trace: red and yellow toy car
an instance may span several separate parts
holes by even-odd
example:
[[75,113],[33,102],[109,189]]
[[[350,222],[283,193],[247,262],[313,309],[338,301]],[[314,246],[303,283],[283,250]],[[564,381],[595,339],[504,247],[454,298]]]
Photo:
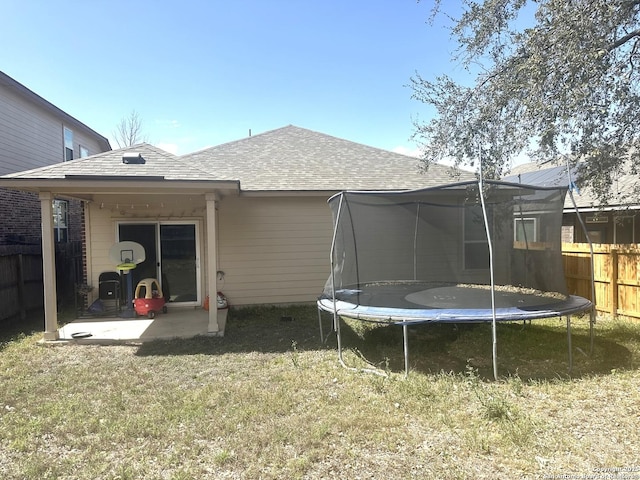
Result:
[[140,281],[136,288],[133,303],[136,314],[146,316],[151,319],[155,318],[155,314],[160,312],[167,313],[166,301],[164,297],[158,280],[153,278],[147,278]]

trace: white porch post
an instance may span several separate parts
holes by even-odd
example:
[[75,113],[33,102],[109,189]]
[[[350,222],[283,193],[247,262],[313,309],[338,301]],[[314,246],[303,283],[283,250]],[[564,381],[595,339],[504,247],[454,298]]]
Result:
[[40,192],[39,197],[41,205],[42,247],[43,271],[44,299],[44,309],[45,323],[44,340],[56,340],[59,338],[57,324],[57,307],[55,257],[55,251],[53,231],[53,213],[52,202],[54,197],[51,192]]
[[205,197],[206,201],[207,259],[207,294],[209,297],[209,312],[208,332],[222,335],[224,332],[219,329],[217,314],[217,240],[216,207],[217,195],[214,193],[208,193]]

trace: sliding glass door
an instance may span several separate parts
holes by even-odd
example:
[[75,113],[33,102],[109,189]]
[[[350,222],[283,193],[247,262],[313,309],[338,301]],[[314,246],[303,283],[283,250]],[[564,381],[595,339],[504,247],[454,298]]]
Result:
[[163,293],[168,296],[172,302],[196,302],[198,298],[198,286],[196,224],[160,224],[160,243]]
[[165,296],[170,302],[196,305],[200,303],[200,280],[198,226],[197,222],[161,222],[127,223],[123,222],[118,225],[118,231],[119,241],[134,241],[141,244],[145,248],[146,260],[132,271],[134,286],[143,278],[157,278],[160,282]]

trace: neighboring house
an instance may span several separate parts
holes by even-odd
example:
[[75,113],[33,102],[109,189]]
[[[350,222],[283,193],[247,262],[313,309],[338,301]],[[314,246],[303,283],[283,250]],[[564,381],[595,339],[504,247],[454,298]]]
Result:
[[[314,301],[321,292],[329,272],[329,256],[332,233],[331,211],[326,202],[331,195],[342,190],[391,190],[420,188],[473,179],[473,173],[459,172],[455,177],[449,167],[434,165],[425,173],[420,172],[418,159],[378,149],[293,126],[282,128],[179,157],[145,144],[11,175],[0,179],[0,185],[40,194],[43,218],[51,217],[51,204],[44,199],[67,196],[83,200],[86,230],[86,258],[87,282],[96,287],[102,272],[115,270],[116,266],[109,258],[109,250],[117,241],[130,240],[143,244],[147,259],[133,271],[136,279],[149,276],[161,279],[163,290],[175,304],[200,307],[207,296],[212,298],[222,289],[232,305],[301,303]],[[55,298],[45,297],[45,339],[57,338]],[[43,240],[45,275],[51,269],[52,239]],[[219,331],[214,308],[209,311],[209,330]],[[56,288],[45,288],[48,296]]]
[[[0,176],[100,153],[111,149],[107,139],[2,72],[0,72]],[[36,194],[0,188],[0,209],[3,213],[0,223],[0,245],[15,244],[39,244],[41,239],[40,202]],[[54,224],[56,241],[81,240],[81,211],[80,202],[70,202],[68,197],[54,198],[55,220]]]
[[[638,177],[634,175],[621,175],[615,181],[608,204],[602,205],[588,188],[572,190],[573,196],[591,241],[595,243],[610,244],[623,244],[640,243],[640,219],[638,215],[640,211],[640,204],[634,194],[638,187]],[[528,163],[516,167],[502,180],[533,185],[548,186],[569,185],[569,175],[566,166],[554,166],[543,168],[534,163]],[[587,238],[581,225],[571,197],[567,193],[563,218],[563,242],[574,243],[581,243],[586,242]],[[572,169],[571,178],[574,183],[578,181],[576,169]]]

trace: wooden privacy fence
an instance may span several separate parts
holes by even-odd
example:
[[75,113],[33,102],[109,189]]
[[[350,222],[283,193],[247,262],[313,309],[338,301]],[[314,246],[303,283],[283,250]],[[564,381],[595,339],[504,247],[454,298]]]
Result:
[[[640,244],[625,245],[594,244],[594,260],[596,309],[600,312],[618,316],[640,318]],[[38,247],[37,252],[30,249],[21,249],[23,253],[0,251],[0,323],[12,318],[24,318],[30,311],[42,309],[43,301],[42,258]],[[588,244],[563,243],[562,247],[565,273],[569,292],[592,300],[591,283],[590,248]],[[75,285],[82,277],[82,250],[79,242],[57,246],[56,257],[56,266],[58,294],[59,300],[73,298]]]
[[43,305],[43,291],[42,258],[40,253],[19,253],[8,255],[0,255],[0,323],[13,318],[19,318],[23,319],[32,311],[42,309]]
[[[630,245],[599,244],[593,245],[594,257],[595,302],[597,311],[610,314],[615,317],[620,316],[640,318],[640,270],[638,266],[640,259],[640,244],[634,244]],[[569,293],[581,296],[592,300],[591,279],[590,249],[588,244],[582,244],[564,243],[562,247],[565,272]]]
[[[17,319],[24,319],[30,312],[42,310],[44,302],[43,273],[41,248],[37,246],[1,246],[0,251],[0,324]],[[56,245],[56,281],[58,306],[73,305],[75,298],[75,287],[82,277],[82,242],[70,242]]]

